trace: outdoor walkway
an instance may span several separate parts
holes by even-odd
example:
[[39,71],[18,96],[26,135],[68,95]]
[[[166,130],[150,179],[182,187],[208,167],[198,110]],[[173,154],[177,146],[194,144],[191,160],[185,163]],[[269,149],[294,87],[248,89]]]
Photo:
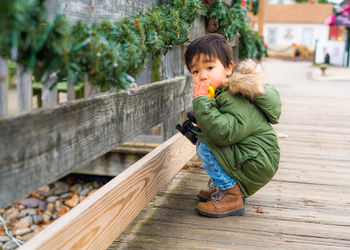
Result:
[[208,177],[202,168],[189,168],[180,172],[178,176],[162,191],[112,245],[109,249],[257,249],[350,249],[350,243],[350,81],[316,81],[307,78],[310,62],[287,62],[270,59],[264,61],[265,79],[275,85],[281,93],[283,104],[283,112],[280,124],[274,127],[280,135],[281,159],[279,170],[271,182],[247,200],[245,216],[215,219],[199,216],[194,209],[197,202],[196,196],[199,190],[206,187]]

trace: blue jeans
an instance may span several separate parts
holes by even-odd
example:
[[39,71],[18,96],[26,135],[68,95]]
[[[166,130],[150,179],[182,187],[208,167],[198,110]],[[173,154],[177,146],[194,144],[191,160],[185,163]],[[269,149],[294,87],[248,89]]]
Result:
[[233,187],[236,183],[236,181],[224,172],[216,160],[214,156],[210,150],[206,145],[202,143],[198,140],[197,143],[196,148],[197,154],[205,170],[212,179],[212,182],[223,190],[225,190]]

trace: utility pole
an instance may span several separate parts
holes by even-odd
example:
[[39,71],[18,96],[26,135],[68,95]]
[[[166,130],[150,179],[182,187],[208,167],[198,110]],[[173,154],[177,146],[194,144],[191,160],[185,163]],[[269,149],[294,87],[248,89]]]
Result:
[[258,7],[258,29],[259,35],[260,33],[263,37],[263,32],[264,18],[265,2],[265,0],[259,0]]

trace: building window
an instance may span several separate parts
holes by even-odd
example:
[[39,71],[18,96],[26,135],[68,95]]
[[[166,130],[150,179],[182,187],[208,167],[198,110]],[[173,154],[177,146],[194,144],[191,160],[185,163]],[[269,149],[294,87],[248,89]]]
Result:
[[283,0],[278,0],[278,4],[283,4]]
[[276,44],[277,34],[277,28],[268,28],[267,40],[267,44],[270,45],[272,45]]
[[312,46],[313,33],[313,29],[311,28],[304,28],[303,31],[302,44],[308,46],[309,49],[313,49]]

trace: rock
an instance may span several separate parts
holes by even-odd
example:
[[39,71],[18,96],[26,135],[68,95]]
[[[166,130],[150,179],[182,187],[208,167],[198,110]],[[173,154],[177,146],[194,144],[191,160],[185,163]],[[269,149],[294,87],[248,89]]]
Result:
[[39,231],[39,226],[34,224],[32,225],[31,225],[30,229],[33,231]]
[[46,203],[47,205],[46,201],[44,201],[40,200],[39,203],[39,209],[41,210],[45,210],[46,208]]
[[39,223],[43,221],[43,220],[42,216],[38,215],[34,215],[33,217],[34,223],[38,224]]
[[42,216],[42,217],[44,221],[45,222],[49,222],[51,220],[52,216],[52,214],[50,212],[46,211],[45,211]]
[[69,189],[69,185],[64,182],[60,181],[58,181],[54,183],[54,188],[56,189],[55,194],[56,192],[56,191],[61,190],[62,192],[63,193],[68,191]]
[[55,203],[55,210],[58,211],[64,208],[62,202],[59,200],[58,199]]
[[46,201],[50,203],[53,203],[60,197],[56,196],[51,196],[47,198]]
[[3,243],[4,243],[10,240],[11,239],[7,236],[0,236],[0,242]]
[[50,212],[51,214],[54,210],[54,204],[52,203],[48,203],[47,206],[46,210]]
[[87,196],[89,196],[93,194],[93,193],[97,191],[97,189],[92,189],[88,194]]
[[29,228],[23,228],[15,230],[15,235],[16,235],[20,236],[31,232],[31,229]]
[[5,244],[3,245],[2,249],[5,250],[12,250],[18,247],[18,245],[14,242],[11,240],[9,241]]
[[30,240],[32,238],[37,234],[39,233],[37,232],[33,232],[26,234],[22,236],[23,240],[26,241]]
[[71,208],[76,206],[79,202],[79,198],[77,194],[75,194],[71,199],[67,200],[64,202],[67,206],[71,207]]
[[20,218],[20,214],[16,208],[11,208],[5,212],[3,216],[4,220],[7,222],[13,219],[17,219]]
[[26,209],[22,211],[21,210],[20,216],[23,217],[27,216],[28,215],[35,215],[38,213],[33,209]]
[[60,196],[61,199],[66,199],[70,197],[70,193],[65,193],[61,195]]
[[43,186],[38,189],[38,193],[39,193],[44,196],[46,197],[50,196],[52,192],[51,191],[48,185],[45,185]]
[[83,189],[79,194],[81,196],[87,196],[87,195],[92,189],[92,187],[87,187]]
[[39,200],[36,198],[29,198],[21,200],[21,204],[25,206],[34,208],[39,206]]

